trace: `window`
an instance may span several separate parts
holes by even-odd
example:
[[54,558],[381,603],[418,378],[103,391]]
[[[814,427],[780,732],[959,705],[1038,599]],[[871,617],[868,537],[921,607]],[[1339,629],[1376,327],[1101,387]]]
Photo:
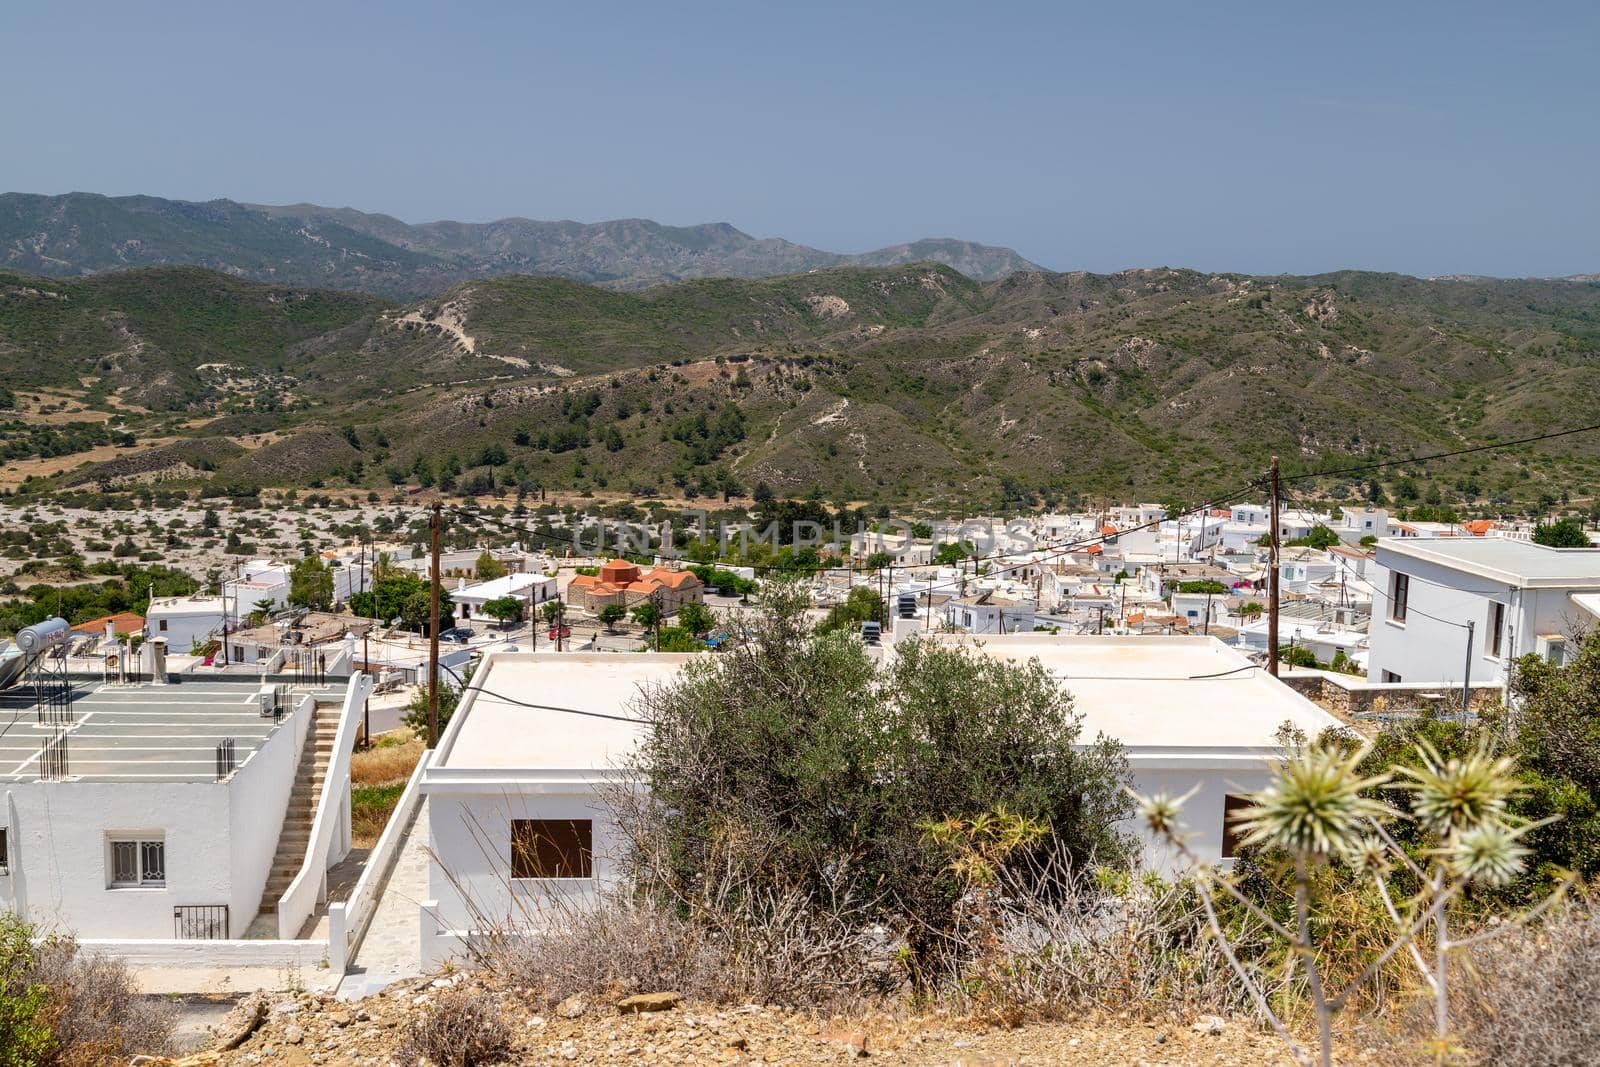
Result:
[[162,618],[158,623],[158,627],[161,632],[166,632],[168,628],[168,620]]
[[1391,575],[1389,596],[1389,617],[1391,621],[1402,622],[1406,621],[1408,595],[1409,591],[1409,576],[1401,573],[1395,573]]
[[4,875],[9,874],[8,827],[0,827],[0,875]]
[[1492,601],[1489,608],[1488,633],[1488,655],[1496,657],[1501,656],[1504,627],[1505,604],[1497,601]]
[[1240,817],[1239,813],[1252,803],[1249,797],[1235,795],[1226,795],[1224,799],[1224,815],[1221,845],[1221,858],[1232,858],[1236,855],[1243,835],[1236,826],[1236,820]]
[[111,876],[109,880],[111,888],[165,886],[165,855],[163,839],[113,838],[110,842],[110,854]]
[[519,820],[512,820],[512,838],[511,875],[516,879],[553,878],[589,878],[593,876],[591,820]]
[[1392,671],[1384,670],[1381,677],[1384,684],[1399,684],[1403,681],[1402,676]]

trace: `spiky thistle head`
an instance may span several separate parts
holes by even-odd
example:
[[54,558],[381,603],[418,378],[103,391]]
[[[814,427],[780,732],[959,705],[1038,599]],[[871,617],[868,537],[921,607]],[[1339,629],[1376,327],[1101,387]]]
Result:
[[1392,818],[1396,813],[1380,801],[1363,795],[1364,791],[1389,781],[1389,774],[1363,778],[1357,769],[1367,752],[1367,746],[1345,753],[1330,746],[1312,746],[1282,764],[1251,806],[1240,811],[1236,826],[1243,835],[1241,845],[1263,845],[1318,859],[1358,853],[1367,835],[1369,820]]
[[1147,796],[1138,793],[1130,788],[1125,787],[1125,791],[1132,797],[1146,826],[1155,837],[1167,840],[1174,840],[1180,837],[1182,808],[1198,789],[1198,785],[1187,793],[1176,798],[1163,791]]
[[1537,823],[1513,828],[1496,821],[1487,821],[1469,827],[1453,835],[1445,846],[1435,850],[1458,878],[1491,886],[1503,886],[1512,881],[1522,870],[1524,858],[1532,851],[1519,843],[1519,838]]
[[1514,772],[1514,760],[1507,756],[1492,756],[1482,742],[1470,754],[1443,759],[1429,740],[1423,739],[1416,744],[1421,766],[1396,768],[1410,780],[1400,785],[1411,793],[1412,813],[1422,827],[1446,838],[1470,828],[1503,820],[1507,801],[1519,788]]
[[1376,835],[1369,835],[1361,840],[1357,847],[1346,856],[1347,860],[1352,867],[1362,873],[1382,877],[1392,868],[1389,846]]

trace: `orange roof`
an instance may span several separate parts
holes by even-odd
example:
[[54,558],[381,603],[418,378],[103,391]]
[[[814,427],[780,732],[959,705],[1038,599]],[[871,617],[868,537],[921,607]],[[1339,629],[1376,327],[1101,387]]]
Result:
[[72,631],[77,632],[100,634],[104,632],[107,621],[112,622],[115,634],[129,634],[143,632],[146,620],[143,616],[129,612],[122,612],[89,620],[71,627]]
[[1082,550],[1083,554],[1096,555],[1102,554],[1103,550],[1101,546],[1097,544],[1091,545]]
[[1102,525],[1102,529],[1101,531],[1103,535],[1112,536],[1116,535],[1118,532],[1117,526],[1108,523]]
[[1463,528],[1470,532],[1475,536],[1485,536],[1488,532],[1496,527],[1496,522],[1486,519],[1480,519],[1466,522],[1462,524]]
[[1129,613],[1126,621],[1130,624],[1142,623],[1145,619],[1145,614],[1142,612]]

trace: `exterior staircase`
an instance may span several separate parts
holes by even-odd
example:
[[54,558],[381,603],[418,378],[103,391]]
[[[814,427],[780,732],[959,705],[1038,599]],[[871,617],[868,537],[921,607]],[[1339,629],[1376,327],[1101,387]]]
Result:
[[289,799],[277,848],[259,909],[261,914],[275,914],[277,903],[303,865],[310,840],[313,823],[328,768],[331,762],[339,721],[339,705],[315,704],[313,719],[296,773],[296,779]]

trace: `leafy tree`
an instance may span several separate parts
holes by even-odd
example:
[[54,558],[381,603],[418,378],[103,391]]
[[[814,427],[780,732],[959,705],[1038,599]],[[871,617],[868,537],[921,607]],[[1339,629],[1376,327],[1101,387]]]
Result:
[[715,614],[703,605],[695,602],[689,602],[680,606],[677,615],[677,626],[691,634],[703,634],[709,632],[716,624]]
[[1050,826],[1048,837],[1006,859],[1008,869],[1038,859],[1043,849],[1059,850],[1075,863],[1116,863],[1130,857],[1135,843],[1117,828],[1132,809],[1121,787],[1127,768],[1119,745],[1103,739],[1079,747],[1082,720],[1064,686],[1036,661],[1015,665],[969,649],[905,641],[893,661],[882,665],[848,634],[812,632],[806,618],[810,592],[800,582],[770,585],[749,642],[687,667],[674,683],[645,692],[639,709],[653,726],[633,760],[648,788],[621,816],[647,885],[669,897],[690,891],[714,864],[733,864],[751,891],[796,889],[822,900],[849,894],[886,920],[906,927],[917,974],[948,958],[966,890],[949,872],[949,855],[925,832],[929,819],[968,818],[1003,808]]
[[631,612],[631,616],[637,624],[644,628],[648,629],[652,627],[659,621],[661,614],[659,606],[653,600],[645,600],[634,607]]
[[598,619],[609,631],[613,631],[615,627],[626,615],[626,611],[620,604],[607,604],[598,611]]
[[542,614],[547,623],[554,624],[564,616],[564,605],[560,599],[545,601],[541,609]]
[[480,554],[475,563],[475,576],[480,581],[488,581],[502,577],[508,573],[506,566],[493,556],[489,550],[485,549]]
[[844,601],[833,606],[826,617],[818,625],[818,631],[824,633],[839,630],[854,632],[859,630],[859,624],[866,621],[881,619],[883,615],[883,600],[873,588],[866,586],[856,586],[851,588]]
[[521,622],[524,611],[524,604],[520,599],[509,595],[489,600],[483,605],[483,612],[500,621],[503,625]]
[[1540,524],[1536,526],[1532,538],[1535,543],[1546,546],[1562,548],[1591,548],[1591,542],[1580,521],[1569,517],[1550,524]]
[[882,550],[870,553],[864,561],[864,567],[868,570],[873,571],[887,568],[893,561],[892,554]]
[[1325,525],[1319,523],[1313,527],[1308,536],[1291,540],[1285,543],[1289,546],[1298,547],[1310,547],[1315,549],[1324,550],[1334,547],[1340,543],[1340,539],[1334,531]]
[[933,562],[940,565],[951,566],[966,558],[973,556],[976,551],[975,546],[968,542],[945,542],[939,546],[933,557]]
[[333,571],[316,556],[306,556],[295,563],[290,574],[290,591],[287,599],[291,605],[318,610],[328,610],[332,607],[334,591]]
[[[441,666],[439,673],[438,700],[438,728],[441,734],[459,704],[463,686],[470,683],[476,664],[468,664],[462,675],[462,680],[459,684],[451,671]],[[428,729],[428,690],[426,674],[423,674],[422,683],[407,705],[402,717],[403,722],[420,736],[426,738]]]
[[53,1062],[59,1046],[50,1023],[52,1003],[51,989],[37,980],[41,952],[35,944],[33,927],[13,912],[0,913],[0,1067],[32,1067]]

